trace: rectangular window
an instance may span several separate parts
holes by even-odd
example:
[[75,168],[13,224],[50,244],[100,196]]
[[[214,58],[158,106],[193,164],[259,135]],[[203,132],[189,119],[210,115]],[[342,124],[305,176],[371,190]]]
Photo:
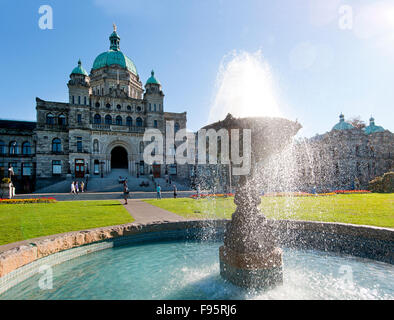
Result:
[[80,106],[81,102],[81,98],[82,97],[78,96],[78,103]]
[[52,163],[52,174],[55,175],[60,175],[62,171],[62,167],[61,162],[60,160],[53,160]]
[[158,126],[158,121],[156,120],[154,120],[154,127],[157,128]]
[[77,137],[77,152],[81,153],[82,151],[82,137]]
[[87,105],[87,99],[85,95],[84,100],[84,105]]
[[32,174],[32,163],[23,163],[22,166],[22,175],[25,176],[31,176]]
[[77,121],[79,124],[82,123],[82,116],[83,115],[79,114],[77,116]]
[[76,97],[72,96],[72,104],[75,104],[75,98]]

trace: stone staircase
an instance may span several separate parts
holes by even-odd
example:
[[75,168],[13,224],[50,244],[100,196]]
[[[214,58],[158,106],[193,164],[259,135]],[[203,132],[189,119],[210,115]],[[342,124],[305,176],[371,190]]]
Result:
[[[171,185],[167,184],[164,178],[157,178],[154,183],[149,176],[140,176],[139,178],[130,175],[126,169],[113,169],[110,174],[102,178],[98,176],[90,176],[88,183],[87,190],[89,192],[123,192],[123,185],[119,183],[119,177],[127,178],[129,190],[132,191],[142,191],[151,192],[156,191],[155,186],[155,182],[160,185],[162,191],[172,191],[174,183],[176,185],[178,191],[187,191],[191,189],[183,183],[178,181],[172,181]],[[71,189],[71,180],[64,180],[62,181],[45,187],[35,191],[34,193],[69,193]],[[143,182],[149,182],[149,186],[145,187],[139,186]],[[86,181],[83,179],[76,179],[79,181]]]

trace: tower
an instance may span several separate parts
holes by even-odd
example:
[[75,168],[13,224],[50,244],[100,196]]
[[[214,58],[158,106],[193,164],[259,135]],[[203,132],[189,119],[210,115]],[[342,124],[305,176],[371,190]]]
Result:
[[78,61],[78,66],[74,68],[70,75],[70,79],[68,83],[69,93],[69,103],[73,105],[89,105],[90,87],[90,79],[88,74],[82,66],[81,60]]

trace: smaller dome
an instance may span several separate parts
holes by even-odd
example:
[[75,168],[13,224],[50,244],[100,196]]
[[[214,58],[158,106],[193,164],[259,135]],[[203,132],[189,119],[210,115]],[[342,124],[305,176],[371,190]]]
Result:
[[381,126],[376,126],[375,124],[375,120],[371,115],[370,121],[370,125],[364,128],[364,131],[367,135],[378,132],[383,132],[386,130]]
[[160,82],[156,79],[154,75],[154,71],[152,69],[151,73],[151,77],[147,80],[146,85],[149,84],[156,84],[160,85]]
[[341,112],[340,118],[339,124],[338,122],[332,129],[333,130],[346,130],[353,129],[354,127],[353,125],[347,122],[345,122],[344,116]]
[[81,60],[78,61],[78,66],[74,68],[71,74],[71,75],[74,74],[79,74],[83,75],[88,76],[88,74],[84,68],[82,67]]

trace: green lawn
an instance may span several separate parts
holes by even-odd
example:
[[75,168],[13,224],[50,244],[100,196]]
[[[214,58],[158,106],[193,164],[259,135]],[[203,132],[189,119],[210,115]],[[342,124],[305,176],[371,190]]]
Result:
[[120,202],[115,200],[108,201],[79,201],[61,202],[46,204],[7,204],[0,205],[0,245],[42,236],[99,227],[128,223],[134,220]]
[[[267,217],[275,219],[285,219],[336,222],[369,225],[394,228],[394,194],[360,194],[356,195],[341,195],[314,197],[262,197],[261,209]],[[235,205],[232,198],[227,198],[205,199],[196,200],[189,198],[183,199],[145,200],[146,202],[188,218],[230,218],[235,209]]]

